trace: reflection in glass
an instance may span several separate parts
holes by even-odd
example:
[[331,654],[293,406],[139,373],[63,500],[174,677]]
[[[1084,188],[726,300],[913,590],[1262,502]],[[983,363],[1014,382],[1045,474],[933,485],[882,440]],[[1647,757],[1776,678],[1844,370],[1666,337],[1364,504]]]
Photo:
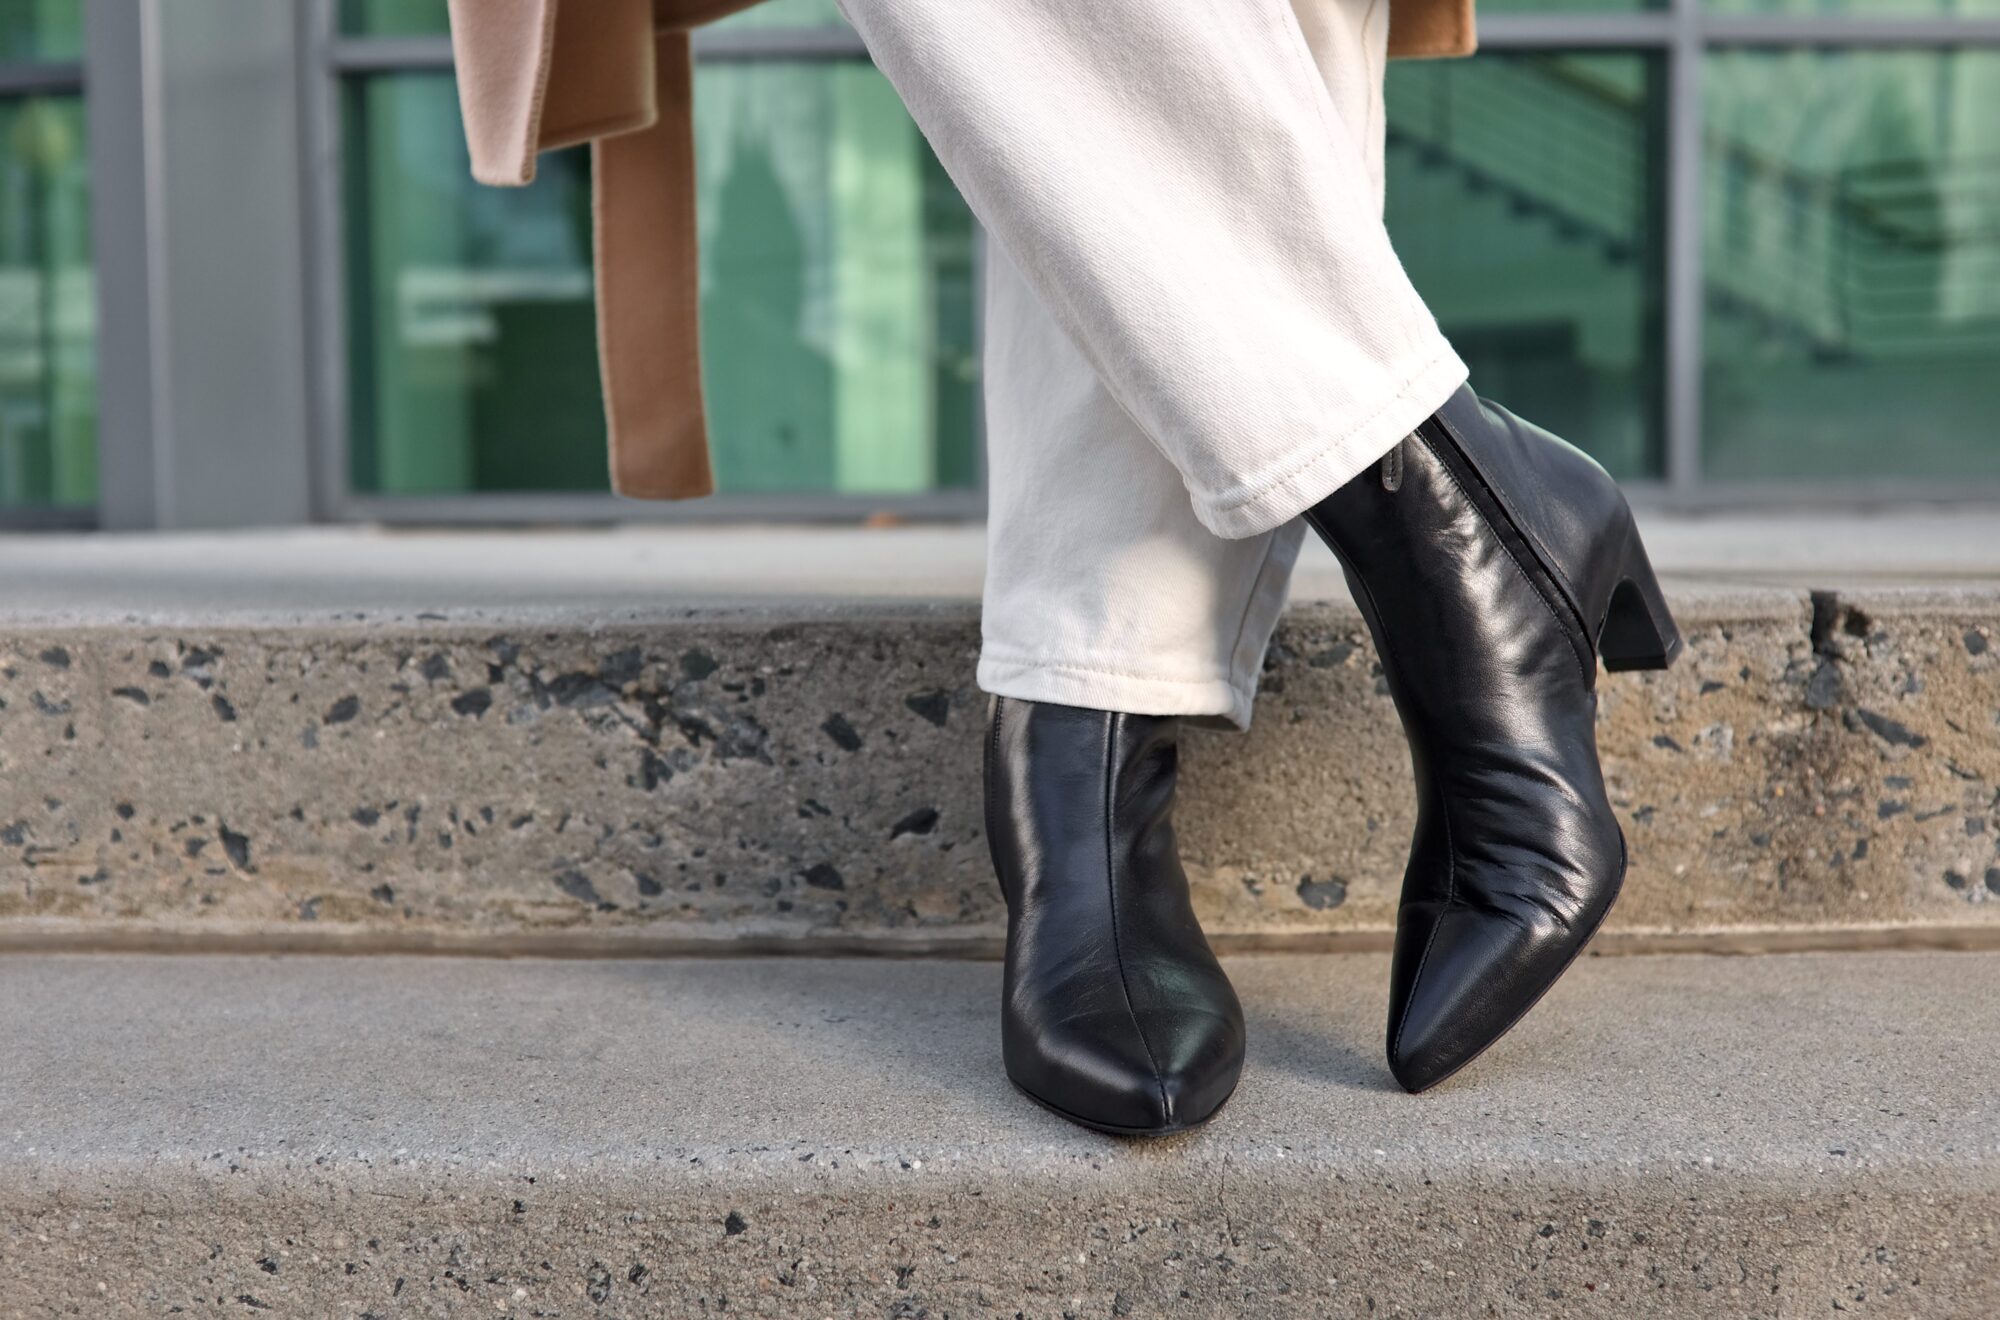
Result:
[[[443,33],[447,31],[446,0],[340,0],[339,13],[340,30],[345,34],[359,36],[396,36]],[[835,0],[767,0],[717,22],[717,27],[821,27],[846,25]],[[25,6],[26,0],[0,0],[0,15],[4,15],[9,3]],[[68,6],[74,9],[81,0],[66,0]],[[36,0],[45,6],[57,0]]]
[[698,158],[701,176],[707,377],[720,484],[729,489],[907,492],[977,485],[973,227],[968,213],[887,82],[868,63],[762,63],[707,66],[697,77]]
[[767,0],[720,21],[717,27],[781,27],[794,28],[847,27],[836,0]]
[[349,293],[350,481],[358,493],[402,493],[495,490],[600,490],[607,483],[592,323],[587,155],[576,151],[544,155],[535,185],[521,190],[487,188],[472,183],[450,74],[410,74],[353,79],[344,88]]
[[1979,17],[2000,14],[2000,0],[1704,0],[1704,7],[1714,12],[1730,14],[1788,16],[1849,15],[1877,18],[1918,17]]
[[1662,84],[1658,60],[1639,54],[1484,54],[1469,61],[1392,65],[1388,79],[1387,219],[1398,253],[1484,395],[1570,439],[1622,477],[1660,473],[1661,304],[1660,201]]
[[95,316],[90,244],[90,198],[82,102],[77,97],[62,96],[0,100],[0,507],[87,506],[95,502],[97,486]]
[[1705,78],[1705,471],[1715,478],[1931,477],[1952,480],[2000,475],[2000,210],[2000,51],[1721,52],[1711,55]]
[[82,0],[0,0],[0,61],[65,61],[80,59],[82,52]]
[[339,0],[338,16],[339,30],[343,35],[364,36],[399,36],[443,34],[448,31],[446,0]]
[[[886,82],[859,62],[714,66],[697,77],[706,378],[719,485],[726,491],[912,492],[977,485],[972,224]],[[544,154],[534,186],[489,190],[471,182],[449,74],[393,74],[351,78],[345,88],[351,486],[361,493],[603,490],[607,482],[592,315],[587,152]]]
[[1667,7],[1666,0],[1478,0],[1477,11],[1482,17],[1495,14],[1610,13],[1662,10]]

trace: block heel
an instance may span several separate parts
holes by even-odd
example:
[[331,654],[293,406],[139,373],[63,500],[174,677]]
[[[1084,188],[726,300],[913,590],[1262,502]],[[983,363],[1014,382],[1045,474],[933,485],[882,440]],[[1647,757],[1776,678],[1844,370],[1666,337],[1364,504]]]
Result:
[[1628,534],[1623,563],[1617,575],[1599,628],[1596,647],[1606,669],[1613,672],[1663,670],[1671,665],[1682,649],[1683,639],[1667,607],[1656,576],[1635,528]]

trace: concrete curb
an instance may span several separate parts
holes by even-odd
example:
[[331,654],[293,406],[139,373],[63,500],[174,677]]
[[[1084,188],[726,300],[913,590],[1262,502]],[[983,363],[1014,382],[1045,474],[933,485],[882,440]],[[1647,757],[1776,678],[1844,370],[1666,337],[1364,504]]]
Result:
[[[663,942],[825,940],[838,949],[875,939],[990,949],[1003,919],[984,855],[977,767],[976,614],[969,606],[840,604],[574,615],[537,612],[294,618],[280,625],[197,628],[135,623],[0,631],[0,934],[15,945],[94,929],[110,941],[157,936],[201,943],[377,939],[389,949],[527,939],[535,952],[630,935]],[[1635,862],[1609,937],[1678,939],[1735,931],[1836,932],[1883,928],[2000,929],[2000,587],[1801,591],[1682,583],[1674,597],[1691,645],[1673,672],[1602,679],[1600,740]],[[1275,641],[1252,734],[1189,734],[1180,831],[1205,923],[1226,942],[1378,934],[1390,928],[1410,819],[1406,752],[1359,620],[1344,604],[1295,608]]]

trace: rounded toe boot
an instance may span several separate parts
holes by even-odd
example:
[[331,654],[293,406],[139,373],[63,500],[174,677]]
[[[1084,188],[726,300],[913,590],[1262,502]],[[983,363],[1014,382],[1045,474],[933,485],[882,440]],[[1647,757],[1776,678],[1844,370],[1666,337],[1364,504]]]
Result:
[[1625,842],[1605,790],[1595,739],[1597,669],[1665,669],[1682,646],[1623,496],[1607,473],[1579,450],[1462,389],[1411,436],[1305,516],[1337,555],[1370,629],[1411,748],[1418,817],[1402,893],[1392,962],[1388,1052],[1392,1074],[1410,1091],[1422,1091],[1456,1072],[1513,1026],[1574,960],[1610,910],[1626,870]]
[[1198,1125],[1213,1115],[1234,1091],[1243,1064],[1245,1035],[1241,1008],[1194,915],[1171,824],[1178,753],[1178,720],[995,697],[986,763],[988,831],[994,862],[1010,914],[1003,1000],[1003,1055],[1009,1079],[1032,1099],[1077,1124],[1117,1135],[1162,1135]]

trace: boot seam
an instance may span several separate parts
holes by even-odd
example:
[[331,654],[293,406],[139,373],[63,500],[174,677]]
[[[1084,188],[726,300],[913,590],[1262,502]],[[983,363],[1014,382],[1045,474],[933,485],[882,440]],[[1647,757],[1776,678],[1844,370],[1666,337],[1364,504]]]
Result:
[[1485,489],[1519,532],[1525,544],[1551,578],[1569,611],[1576,619],[1580,633],[1588,640],[1594,636],[1581,604],[1580,594],[1557,558],[1538,533],[1521,518],[1503,492],[1478,469],[1460,432],[1441,411],[1436,416],[1437,422]]
[[[1440,913],[1448,913],[1456,904],[1456,851],[1448,800],[1433,784],[1430,792],[1439,798],[1440,808],[1438,815],[1444,831],[1447,866],[1446,892]],[[1372,587],[1360,573],[1356,572],[1349,575],[1366,600],[1356,602],[1362,608],[1365,620],[1383,618]],[[1442,927],[1441,919],[1433,924],[1410,980],[1412,991],[1419,984]],[[1373,629],[1387,665],[1395,664],[1395,648],[1386,625]],[[1388,1047],[1392,1056],[1398,1052],[1409,1018],[1407,1003]],[[1332,521],[1312,520],[1331,545],[1339,539],[1332,532]],[[1440,458],[1439,462],[1449,480],[1451,474]],[[1399,925],[1404,903],[1398,902]]]
[[983,765],[983,817],[989,845],[988,852],[993,865],[996,883],[1011,914],[1013,904],[1004,878],[998,849],[1001,836],[995,827],[994,796],[994,780],[998,770],[1004,702],[1007,698],[997,695],[993,697]]
[[1116,785],[1115,764],[1119,728],[1124,718],[1122,713],[1112,712],[1106,724],[1104,771],[1105,780],[1103,810],[1107,892],[1114,957],[1118,970],[1121,992],[1136,1035],[1145,1051],[1159,1097],[1163,1117],[1169,1122],[1174,1118],[1156,1055],[1139,1020],[1132,997],[1122,946],[1117,889],[1118,868],[1115,860],[1113,810]]
[[[1536,583],[1533,577],[1478,500],[1474,499],[1438,449],[1434,438],[1425,436],[1419,431],[1420,436],[1439,464],[1446,478],[1466,501],[1497,541],[1510,562],[1536,599],[1543,605],[1560,631],[1567,635],[1584,637],[1585,650],[1594,654],[1573,603],[1565,596],[1564,601],[1573,619],[1578,620],[1575,632],[1564,621],[1563,615],[1549,599],[1546,591]],[[1523,544],[1530,546],[1530,552],[1535,553],[1527,535],[1491,486],[1481,478],[1481,485],[1495,500],[1522,537]],[[1583,657],[1576,654],[1577,647],[1572,643],[1572,657],[1577,665],[1580,679],[1587,693],[1593,690],[1591,675],[1585,668]],[[1454,439],[1453,444],[1477,476],[1477,468]],[[1544,571],[1550,573],[1552,580],[1557,580],[1555,571],[1542,564]],[[1447,424],[1447,438],[1451,439]]]

